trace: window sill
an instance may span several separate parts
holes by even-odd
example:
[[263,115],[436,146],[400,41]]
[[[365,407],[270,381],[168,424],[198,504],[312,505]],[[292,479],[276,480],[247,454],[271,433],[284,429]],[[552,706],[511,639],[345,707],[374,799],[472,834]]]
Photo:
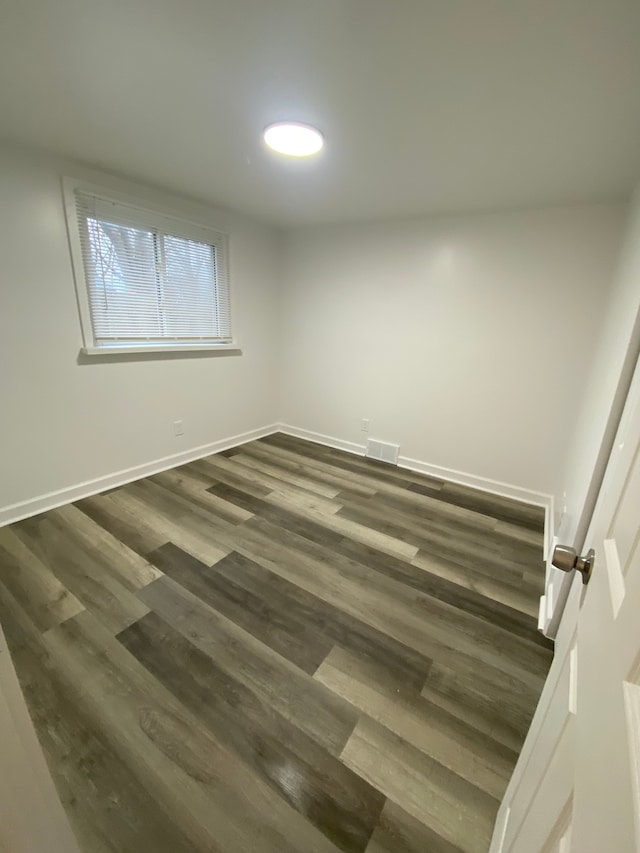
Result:
[[127,356],[131,358],[140,357],[147,355],[162,355],[187,356],[197,354],[212,356],[219,355],[241,355],[243,350],[235,343],[229,344],[177,344],[138,346],[81,347],[80,358],[88,360],[121,356]]

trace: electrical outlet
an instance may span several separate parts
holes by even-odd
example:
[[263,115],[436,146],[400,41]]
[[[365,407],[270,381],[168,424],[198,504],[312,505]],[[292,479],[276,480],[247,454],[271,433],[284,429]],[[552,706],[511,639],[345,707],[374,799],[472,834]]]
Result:
[[174,433],[175,437],[184,435],[184,426],[182,420],[175,420],[174,423]]
[[361,422],[361,431],[366,432],[370,431],[369,430],[369,419],[365,418],[363,418]]

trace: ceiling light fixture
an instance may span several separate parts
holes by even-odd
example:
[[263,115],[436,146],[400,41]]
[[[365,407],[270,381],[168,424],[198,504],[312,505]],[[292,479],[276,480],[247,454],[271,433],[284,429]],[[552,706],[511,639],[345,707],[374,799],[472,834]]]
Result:
[[273,150],[279,153],[295,157],[305,157],[315,154],[321,150],[324,144],[323,136],[318,130],[311,126],[294,122],[277,122],[265,128],[263,135],[266,144]]

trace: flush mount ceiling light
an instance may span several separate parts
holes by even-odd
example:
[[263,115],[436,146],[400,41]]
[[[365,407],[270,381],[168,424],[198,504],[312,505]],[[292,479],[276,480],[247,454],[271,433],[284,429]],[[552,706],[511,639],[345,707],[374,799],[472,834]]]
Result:
[[264,130],[263,137],[267,145],[273,150],[279,153],[295,157],[306,157],[317,153],[322,149],[324,142],[322,134],[314,127],[304,124],[292,122],[279,122],[270,125]]

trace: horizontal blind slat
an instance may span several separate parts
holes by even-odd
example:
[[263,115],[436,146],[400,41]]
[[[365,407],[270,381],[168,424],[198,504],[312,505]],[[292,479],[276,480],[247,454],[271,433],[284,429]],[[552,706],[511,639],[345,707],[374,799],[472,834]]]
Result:
[[145,211],[76,191],[76,207],[95,344],[174,341],[231,342],[231,320],[229,291],[226,270],[226,247],[222,235],[215,235],[211,243],[167,233],[152,225],[144,227]]

